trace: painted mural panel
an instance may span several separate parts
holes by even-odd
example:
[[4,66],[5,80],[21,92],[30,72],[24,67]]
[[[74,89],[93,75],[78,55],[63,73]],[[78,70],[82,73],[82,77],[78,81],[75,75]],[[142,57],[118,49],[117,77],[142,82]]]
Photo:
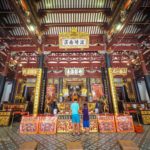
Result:
[[92,87],[92,96],[94,101],[95,99],[95,101],[100,99],[104,94],[103,92],[103,88],[101,84],[93,84]]
[[47,87],[47,89],[46,93],[47,97],[55,97],[56,95],[57,89],[55,84],[49,84]]

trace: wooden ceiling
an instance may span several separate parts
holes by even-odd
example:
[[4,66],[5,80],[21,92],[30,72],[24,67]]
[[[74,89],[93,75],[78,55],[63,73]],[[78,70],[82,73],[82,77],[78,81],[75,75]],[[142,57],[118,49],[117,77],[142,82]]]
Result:
[[[134,58],[138,61],[138,55],[139,51],[142,51],[146,62],[147,68],[150,70],[150,7],[150,0],[31,0],[33,1],[25,0],[0,0],[0,65],[1,71],[5,64],[8,55],[10,55],[10,59],[19,61],[26,60],[22,65],[26,64],[30,66],[33,62],[36,64],[37,49],[40,46],[47,57],[46,59],[49,66],[52,64],[48,61],[53,52],[57,57],[57,53],[62,52],[66,53],[71,52],[80,52],[82,56],[86,52],[91,52],[91,55],[96,52],[101,55],[108,49],[112,52],[112,60],[115,66],[122,64],[127,66],[128,60]],[[90,35],[90,47],[81,51],[80,49],[66,50],[59,49],[58,36],[59,32],[69,32],[72,27],[76,27],[79,32],[88,32]],[[33,32],[29,26],[33,25],[35,29]],[[139,64],[137,62],[137,68],[140,68]],[[119,23],[121,26],[120,30],[118,27]],[[68,63],[71,60],[67,59]]]

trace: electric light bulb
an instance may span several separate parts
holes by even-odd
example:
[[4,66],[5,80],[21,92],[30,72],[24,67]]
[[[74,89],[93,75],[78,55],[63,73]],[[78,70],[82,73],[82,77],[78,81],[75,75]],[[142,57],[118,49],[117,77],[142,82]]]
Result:
[[121,30],[122,26],[122,24],[120,22],[118,25],[117,23],[116,29],[117,31]]
[[34,32],[35,30],[35,26],[33,25],[29,25],[28,27],[31,32]]

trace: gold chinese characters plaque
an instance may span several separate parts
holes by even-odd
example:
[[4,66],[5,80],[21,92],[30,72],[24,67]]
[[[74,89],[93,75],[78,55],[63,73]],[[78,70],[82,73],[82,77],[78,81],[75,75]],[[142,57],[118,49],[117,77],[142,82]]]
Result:
[[127,75],[127,68],[112,68],[113,77],[115,75]]
[[37,70],[38,72],[37,68],[22,68],[22,75],[26,76],[31,75],[36,76],[37,74]]
[[63,32],[59,34],[59,48],[67,49],[78,48],[89,48],[89,33],[83,32],[77,32],[77,29],[75,28],[73,28],[71,32]]

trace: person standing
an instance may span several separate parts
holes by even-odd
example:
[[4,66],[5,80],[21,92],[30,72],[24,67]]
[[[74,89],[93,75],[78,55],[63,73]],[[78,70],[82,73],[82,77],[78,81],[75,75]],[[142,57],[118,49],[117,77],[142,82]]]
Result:
[[76,135],[80,135],[80,120],[79,109],[79,105],[76,98],[75,100],[74,98],[74,101],[71,105],[71,109],[72,119],[73,131],[73,135],[78,134]]
[[83,112],[83,128],[85,129],[85,133],[89,134],[89,129],[90,125],[89,120],[89,116],[88,107],[86,103],[85,103],[83,107],[82,114]]
[[59,111],[57,105],[57,104],[56,100],[57,102],[56,98],[54,98],[51,104],[51,108],[52,108],[51,114],[56,115],[58,112]]
[[103,113],[103,103],[101,99],[99,99],[96,103],[96,107],[94,107],[98,110],[98,114],[101,113]]

